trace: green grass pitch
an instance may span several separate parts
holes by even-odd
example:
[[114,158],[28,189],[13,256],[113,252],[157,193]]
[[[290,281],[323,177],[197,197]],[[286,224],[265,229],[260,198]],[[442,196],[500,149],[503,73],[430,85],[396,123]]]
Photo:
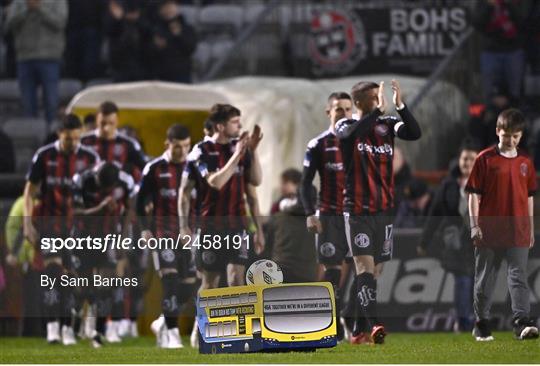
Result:
[[[44,339],[32,338],[0,338],[0,363],[9,363],[168,363],[182,364],[187,363],[220,363],[224,364],[247,363],[255,364],[266,363],[308,364],[315,363],[489,363],[516,363],[525,364],[540,363],[540,344],[539,340],[515,341],[509,331],[505,333],[494,333],[495,341],[486,343],[474,341],[470,334],[429,333],[417,334],[394,333],[389,335],[384,345],[357,345],[341,344],[334,348],[308,353],[297,352],[256,354],[200,355],[197,350],[188,347],[178,350],[170,350],[156,349],[154,338],[146,337],[124,340],[122,344],[107,345],[100,349],[92,349],[88,341],[81,341],[76,346],[47,345]],[[184,344],[188,344],[189,340],[185,337]]]

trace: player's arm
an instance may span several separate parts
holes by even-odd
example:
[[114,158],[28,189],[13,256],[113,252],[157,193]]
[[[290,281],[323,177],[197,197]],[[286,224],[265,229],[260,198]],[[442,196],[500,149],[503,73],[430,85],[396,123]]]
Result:
[[132,142],[130,152],[130,159],[134,164],[136,166],[140,169],[143,170],[145,167],[148,160],[147,156],[144,153],[140,145],[136,140],[132,139]]
[[37,244],[38,234],[32,222],[32,217],[34,210],[34,201],[38,193],[40,186],[45,179],[46,175],[45,165],[42,151],[38,150],[34,155],[26,178],[26,182],[23,195],[23,212],[24,216],[23,221],[23,235],[32,244]]
[[189,223],[190,204],[191,198],[191,193],[195,186],[195,181],[187,177],[187,174],[184,174],[179,188],[178,195],[178,209],[180,232],[183,235],[190,234]]
[[375,109],[371,112],[363,117],[359,120],[352,120],[342,119],[336,123],[336,136],[341,140],[346,139],[353,136],[358,137],[363,137],[371,131],[377,120],[377,118],[384,114],[386,106],[386,99],[384,95],[384,82],[381,81],[378,94],[378,103]]
[[530,231],[531,235],[530,240],[530,248],[534,247],[535,241],[534,218],[534,197],[529,195],[528,200],[528,211],[530,223]]
[[24,201],[22,198],[18,198],[12,206],[5,223],[5,237],[7,253],[6,254],[6,263],[10,265],[15,265],[17,262],[17,258],[22,247],[24,241],[19,239],[19,234],[23,226],[24,212]]
[[479,208],[481,197],[480,193],[470,193],[468,203],[470,219],[471,232],[471,236],[472,240],[477,239],[481,240],[483,237],[482,232],[480,228],[478,220],[479,212]]
[[38,239],[38,234],[33,224],[32,220],[32,216],[34,208],[34,201],[37,195],[39,188],[39,184],[31,182],[30,180],[26,182],[23,195],[24,205],[23,236],[30,241],[32,244],[36,244]]
[[306,151],[304,161],[304,165],[300,187],[300,198],[306,214],[306,225],[309,232],[322,233],[322,225],[318,217],[315,215],[316,211],[315,205],[316,197],[314,197],[313,184],[313,180],[317,170],[317,165],[318,157],[316,144],[310,142]]
[[259,125],[255,125],[252,133],[248,141],[248,150],[252,153],[250,154],[251,162],[250,160],[249,179],[249,183],[255,186],[259,186],[262,181],[262,169],[258,155],[257,148],[259,144],[263,137],[260,126]]
[[528,211],[530,223],[530,249],[534,246],[535,242],[534,219],[534,195],[536,194],[538,187],[537,185],[536,172],[533,162],[529,159],[529,175],[527,187],[528,191]]
[[150,222],[147,214],[146,205],[151,195],[151,192],[155,191],[154,182],[152,179],[151,167],[148,163],[144,168],[138,194],[136,199],[135,208],[141,226],[142,236],[148,239],[152,236]]
[[396,80],[392,80],[393,99],[396,109],[402,120],[394,125],[394,131],[396,136],[404,140],[410,140],[408,141],[418,140],[421,136],[421,130],[419,125],[417,121],[407,107],[403,102],[401,96],[401,90],[399,84]]
[[236,145],[236,149],[234,153],[227,162],[222,168],[213,173],[208,174],[205,178],[210,186],[211,187],[219,191],[230,179],[234,173],[241,159],[246,152],[248,144],[248,133],[246,132],[242,134],[242,135]]
[[112,196],[108,196],[97,205],[92,207],[85,207],[85,201],[83,191],[84,191],[83,182],[83,178],[81,174],[75,174],[73,178],[72,192],[74,205],[73,209],[74,215],[79,216],[89,216],[98,215],[102,213],[104,209],[110,205],[115,205],[114,200]]
[[246,186],[246,198],[249,209],[250,212],[256,227],[255,239],[254,241],[256,254],[260,254],[264,251],[265,245],[265,240],[264,236],[262,219],[256,187],[253,185],[248,183]]
[[488,178],[488,170],[484,156],[480,154],[475,161],[471,174],[465,186],[465,192],[469,193],[468,203],[471,232],[471,239],[475,240],[476,239],[481,240],[483,236],[479,223],[479,208],[486,181]]
[[[133,224],[135,216],[135,198],[138,192],[138,188],[132,176],[124,171],[120,171],[119,177],[126,192],[125,196],[122,199],[124,207],[124,211],[121,218],[122,220],[122,235],[125,237],[130,237],[130,230]],[[129,249],[121,249],[117,251],[119,257],[118,258],[116,266],[116,275],[123,277],[126,273],[129,265],[128,258],[128,253]]]
[[124,202],[123,202],[125,210],[124,210],[122,218],[122,228],[126,236],[129,236],[129,232],[128,230],[132,224],[136,215],[135,210],[135,202],[138,191],[138,187],[135,183],[133,178],[131,175],[121,171],[120,174],[121,180],[124,182],[127,196],[123,198]]

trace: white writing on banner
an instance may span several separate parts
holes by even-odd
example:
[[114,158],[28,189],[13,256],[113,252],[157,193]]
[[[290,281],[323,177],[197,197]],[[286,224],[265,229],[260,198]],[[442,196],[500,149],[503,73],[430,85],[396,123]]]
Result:
[[330,299],[302,299],[298,300],[289,300],[277,301],[265,302],[263,307],[265,314],[279,313],[286,312],[292,313],[297,312],[312,312],[331,311],[331,303]]
[[[395,302],[399,304],[429,304],[442,303],[451,304],[454,300],[454,277],[451,273],[445,272],[438,260],[431,258],[421,258],[419,259],[402,260],[396,259],[386,263],[378,287],[377,299],[379,303],[384,304]],[[530,299],[532,305],[540,302],[540,258],[530,258],[528,264],[528,281],[530,288]],[[493,304],[502,304],[506,302],[509,296],[506,275],[508,270],[504,261],[497,274],[493,299]]]
[[372,37],[372,56],[447,56],[457,44],[467,26],[465,10],[461,8],[439,9],[434,8],[428,9],[418,8],[420,9],[393,9],[389,11],[390,23],[390,32],[373,32]]

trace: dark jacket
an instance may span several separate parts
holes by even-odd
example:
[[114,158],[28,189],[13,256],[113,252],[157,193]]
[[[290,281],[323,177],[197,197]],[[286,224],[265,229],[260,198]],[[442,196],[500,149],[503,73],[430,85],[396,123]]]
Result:
[[149,42],[150,30],[148,22],[141,13],[140,19],[133,21],[129,21],[125,19],[118,20],[107,14],[105,21],[105,32],[109,40],[109,58],[113,80],[117,82],[136,81],[146,79],[146,64],[145,45]]
[[[192,66],[191,56],[195,50],[197,40],[194,28],[186,22],[182,16],[179,15],[168,22],[162,19],[158,19],[155,24],[152,31],[152,39],[150,42],[150,58],[151,62],[152,78],[160,80],[190,83]],[[166,46],[163,48],[158,48],[152,40],[156,36],[166,40]],[[171,31],[175,26],[179,26],[181,30],[179,34],[175,34]]]
[[440,257],[443,268],[450,272],[463,275],[473,275],[473,247],[468,227],[465,222],[459,211],[460,195],[460,189],[458,181],[460,167],[456,166],[451,169],[450,175],[445,178],[435,194],[431,204],[429,215],[426,223],[420,245],[425,249],[429,246],[435,244],[433,249]]
[[316,253],[314,243],[314,235],[308,232],[306,226],[306,218],[303,207],[298,198],[295,204],[273,215],[267,225],[265,230],[266,234],[266,243],[271,253],[271,257],[283,270],[285,283],[296,282],[311,282],[316,280],[317,272],[317,264]]

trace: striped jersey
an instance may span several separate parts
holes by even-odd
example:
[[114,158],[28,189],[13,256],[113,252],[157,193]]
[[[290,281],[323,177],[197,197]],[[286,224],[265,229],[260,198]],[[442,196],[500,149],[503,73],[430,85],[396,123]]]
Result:
[[[179,226],[178,213],[178,190],[180,186],[182,178],[182,174],[187,162],[177,163],[172,162],[169,155],[166,151],[163,155],[149,162],[143,170],[138,199],[144,202],[148,201],[153,204],[153,222],[144,226],[150,227],[155,234],[160,237],[172,237],[178,235]],[[139,216],[145,216],[145,212],[139,212]]]
[[[213,188],[209,186],[201,192],[200,203],[200,217],[204,218],[204,222],[209,223],[210,227],[221,230],[225,229],[230,230],[244,229],[246,225],[245,216],[246,216],[245,199],[246,186],[248,178],[247,175],[251,167],[251,157],[249,152],[245,152],[247,153],[242,157],[229,181],[219,190]],[[188,158],[188,166],[193,165],[202,179],[206,180],[209,175],[223,168],[234,153],[238,139],[234,139],[229,143],[223,145],[212,140],[204,141],[199,144],[195,145]],[[187,170],[186,174],[191,174]]]
[[60,150],[60,142],[58,141],[44,146],[37,150],[32,160],[26,179],[35,185],[40,184],[40,189],[38,198],[39,202],[33,210],[33,216],[40,217],[59,217],[58,221],[54,219],[44,227],[58,233],[71,227],[73,214],[73,202],[72,189],[73,183],[72,179],[75,174],[83,171],[91,167],[100,160],[96,153],[87,147],[80,145],[71,153],[65,153]]
[[[304,159],[304,174],[311,183],[315,174],[318,173],[320,181],[320,187],[318,205],[319,211],[324,214],[341,214],[343,211],[343,205],[345,182],[345,172],[340,145],[340,141],[332,131],[328,130],[311,140],[308,144]],[[315,208],[313,207],[305,207],[307,214],[314,214]],[[312,206],[311,202],[303,204],[308,206]]]

